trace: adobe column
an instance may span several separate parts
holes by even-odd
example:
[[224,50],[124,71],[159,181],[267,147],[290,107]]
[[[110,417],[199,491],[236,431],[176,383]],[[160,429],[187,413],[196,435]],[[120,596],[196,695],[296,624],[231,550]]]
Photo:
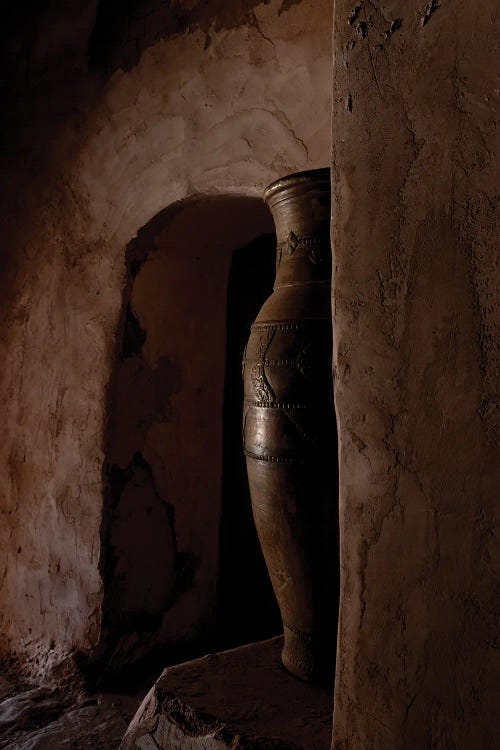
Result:
[[500,745],[494,678],[498,654],[498,580],[494,573],[499,552],[494,530],[500,483],[499,422],[499,275],[494,200],[497,179],[493,157],[496,120],[494,110],[497,64],[494,54],[493,0],[431,0],[393,0],[384,4],[336,0],[334,26],[333,184],[333,314],[335,393],[339,432],[342,589],[334,716],[333,750],[411,750],[436,749],[484,750]]

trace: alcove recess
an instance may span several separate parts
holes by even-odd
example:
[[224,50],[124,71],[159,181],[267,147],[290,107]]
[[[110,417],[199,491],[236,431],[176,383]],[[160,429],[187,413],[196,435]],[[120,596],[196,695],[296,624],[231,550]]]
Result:
[[108,389],[105,453],[101,568],[104,582],[104,636],[99,655],[111,673],[139,662],[159,648],[169,651],[172,659],[193,655],[206,648],[224,648],[279,633],[279,617],[253,524],[241,439],[242,386],[240,361],[251,323],[273,285],[275,259],[275,238],[270,214],[261,199],[221,196],[194,199],[174,205],[157,214],[128,245],[126,253],[126,278],[114,369]]

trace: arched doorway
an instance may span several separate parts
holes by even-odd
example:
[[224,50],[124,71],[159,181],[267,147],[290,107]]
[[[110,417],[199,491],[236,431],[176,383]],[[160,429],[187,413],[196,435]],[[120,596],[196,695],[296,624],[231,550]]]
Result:
[[[111,670],[128,666],[161,645],[182,655],[185,649],[226,646],[278,631],[279,619],[252,523],[241,443],[240,360],[249,325],[271,289],[274,272],[274,238],[271,217],[262,200],[230,196],[191,199],[167,208],[151,220],[128,245],[126,256],[127,271],[114,372],[109,387],[101,568],[105,585],[103,658]],[[255,596],[260,593],[257,616]]]

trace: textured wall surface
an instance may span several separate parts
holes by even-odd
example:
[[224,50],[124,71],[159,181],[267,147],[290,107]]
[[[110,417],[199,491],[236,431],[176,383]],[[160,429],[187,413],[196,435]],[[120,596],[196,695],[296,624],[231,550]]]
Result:
[[[2,196],[2,250],[0,348],[2,367],[0,386],[4,430],[0,447],[0,652],[29,657],[29,668],[38,674],[72,650],[90,649],[98,642],[101,628],[102,585],[99,568],[106,391],[111,372],[125,273],[125,246],[140,228],[167,205],[193,195],[223,193],[258,196],[269,181],[290,171],[323,165],[328,159],[330,134],[331,60],[331,1],[219,3],[173,2],[168,6],[178,14],[175,24],[159,10],[132,18],[133,39],[106,37],[107,11],[121,4],[100,2],[96,20],[96,2],[54,2],[28,15],[13,6],[6,27],[11,35],[2,49],[6,102],[0,179],[8,188]],[[134,56],[126,56],[126,45],[134,47]]]
[[424,750],[484,750],[498,746],[498,703],[494,675],[498,673],[498,543],[496,532],[500,480],[499,325],[499,268],[495,219],[497,177],[493,158],[498,109],[493,2],[471,0],[355,2],[336,0],[334,24],[334,110],[333,125],[334,359],[340,444],[342,551],[342,596],[334,722],[334,750]]

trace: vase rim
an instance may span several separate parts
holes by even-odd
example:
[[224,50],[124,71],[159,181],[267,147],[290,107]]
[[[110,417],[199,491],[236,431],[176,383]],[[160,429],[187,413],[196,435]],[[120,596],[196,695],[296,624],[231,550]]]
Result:
[[276,180],[271,183],[264,189],[263,196],[264,200],[269,204],[274,203],[277,195],[289,188],[297,188],[320,187],[322,183],[327,183],[328,190],[330,187],[330,167],[324,167],[315,169],[307,170],[287,175]]

